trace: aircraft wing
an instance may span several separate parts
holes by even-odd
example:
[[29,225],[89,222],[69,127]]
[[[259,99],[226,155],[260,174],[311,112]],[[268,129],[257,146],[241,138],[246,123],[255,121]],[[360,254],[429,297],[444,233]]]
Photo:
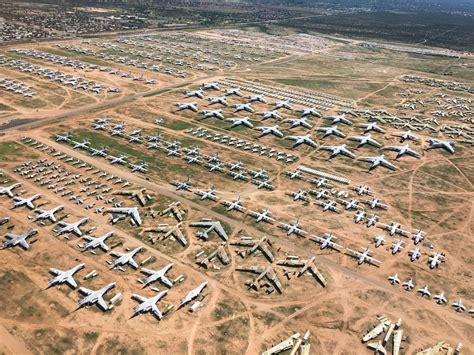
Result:
[[77,287],[77,283],[76,282],[72,276],[69,276],[65,281],[69,286],[75,289]]
[[173,285],[171,281],[165,276],[163,275],[160,279],[162,283],[163,283],[167,286],[171,288]]
[[385,160],[381,160],[381,164],[387,168],[389,168],[391,170],[396,170],[396,166],[389,162],[390,161]]
[[128,261],[128,262],[132,267],[136,269],[138,268],[138,264],[136,262],[133,258],[130,258]]
[[49,271],[51,274],[55,275],[59,275],[63,272],[61,270],[53,268],[50,268]]
[[142,267],[141,270],[141,272],[147,275],[153,275],[155,272],[152,270],[145,268]]
[[100,297],[97,299],[97,303],[99,307],[100,308],[104,311],[107,311],[109,309],[106,303],[102,297]]
[[78,291],[83,294],[88,295],[93,294],[91,293],[95,292],[89,289],[84,287],[80,287]]
[[25,248],[25,250],[29,248],[29,244],[27,243],[25,239],[21,239],[21,241],[20,239],[18,243],[24,250]]
[[365,259],[367,262],[375,266],[379,267],[381,265],[381,261],[378,260],[372,257],[368,256]]
[[227,241],[228,237],[227,234],[220,223],[217,223],[215,227],[216,228],[216,232],[224,239]]
[[159,319],[161,319],[163,316],[159,309],[156,305],[157,304],[153,305],[152,306],[152,311],[155,316]]

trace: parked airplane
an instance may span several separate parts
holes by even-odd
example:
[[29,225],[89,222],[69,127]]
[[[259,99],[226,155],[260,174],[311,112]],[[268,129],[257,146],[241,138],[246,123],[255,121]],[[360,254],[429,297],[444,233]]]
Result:
[[210,118],[217,118],[221,120],[224,120],[225,118],[223,114],[224,111],[221,109],[217,109],[219,110],[201,110],[200,113],[203,114],[203,119]]
[[255,111],[254,108],[253,108],[251,103],[246,103],[244,104],[238,104],[234,105],[235,110],[234,111],[234,112],[245,111],[252,113],[256,112]]
[[415,285],[412,279],[411,279],[407,280],[407,281],[403,283],[403,287],[404,287],[406,291],[409,291],[415,287]]
[[201,85],[201,89],[204,90],[220,90],[219,85],[217,82],[212,82],[208,83],[204,83]]
[[331,135],[335,135],[340,137],[345,138],[346,136],[343,132],[339,130],[337,125],[333,126],[327,127],[319,127],[317,130],[320,132],[324,132],[324,135],[321,137],[324,138]]
[[231,245],[236,245],[246,247],[250,247],[250,250],[243,251],[238,253],[245,258],[245,256],[250,255],[256,251],[256,250],[260,250],[265,257],[271,262],[273,261],[274,257],[267,245],[271,245],[267,237],[263,236],[260,240],[252,239],[241,239],[237,241],[231,242]]
[[418,141],[419,139],[419,137],[413,134],[412,134],[410,130],[403,132],[397,132],[392,134],[392,136],[400,137],[400,142],[402,143],[406,140]]
[[49,210],[45,210],[39,209],[35,210],[36,216],[32,217],[28,217],[34,222],[40,220],[48,219],[55,224],[56,220],[55,213],[64,209],[64,206],[60,205],[60,206],[53,208]]
[[387,168],[391,170],[396,170],[396,167],[386,159],[385,158],[383,154],[382,155],[373,157],[362,157],[357,160],[359,160],[364,161],[372,163],[371,164],[369,168],[369,172],[376,168],[380,166]]
[[148,167],[147,163],[143,162],[140,164],[134,164],[130,163],[129,165],[132,173],[137,171],[145,174],[146,173],[148,172],[147,166]]
[[209,199],[215,201],[217,201],[216,191],[214,187],[212,185],[207,191],[203,191],[199,190],[194,193],[200,196],[201,196],[201,200]]
[[128,164],[127,163],[127,156],[123,154],[119,155],[121,156],[115,156],[109,155],[108,158],[111,162],[111,164],[116,164],[116,163],[124,165]]
[[369,135],[361,136],[351,136],[346,139],[353,141],[358,141],[359,143],[357,147],[358,149],[366,144],[371,145],[375,147],[379,148],[383,147],[381,146],[383,145],[371,137],[370,133]]
[[204,240],[208,240],[209,238],[209,234],[213,231],[226,242],[228,240],[228,236],[226,232],[219,221],[205,220],[199,220],[201,221],[191,222],[189,225],[192,227],[205,228],[197,232],[197,237]]
[[446,261],[445,255],[442,253],[433,253],[429,256],[428,261],[428,262],[430,269],[433,269],[439,267],[440,264],[441,266],[441,263]]
[[352,125],[352,121],[351,121],[345,117],[345,113],[344,113],[332,116],[325,117],[330,120],[331,120],[331,124],[342,123],[348,125]]
[[98,149],[92,147],[90,148],[91,154],[91,156],[97,156],[106,157],[108,149],[105,147]]
[[305,191],[302,189],[300,189],[300,190],[292,192],[289,192],[288,195],[290,195],[293,199],[293,201],[302,200],[302,201],[306,201],[310,200],[308,199],[306,191]]
[[205,98],[204,97],[204,93],[203,91],[199,89],[200,90],[194,90],[186,91],[185,94],[186,97],[197,97],[201,99]]
[[400,282],[400,278],[399,280],[398,274],[394,274],[396,275],[389,276],[388,279],[392,285],[399,284]]
[[412,233],[412,238],[414,242],[415,246],[416,245],[421,242],[424,238],[425,233],[421,230],[417,230],[419,231]]
[[68,142],[71,140],[71,136],[68,134],[65,135],[57,134],[55,138],[56,141],[59,142],[63,141]]
[[405,244],[402,240],[397,240],[397,241],[392,243],[391,249],[391,253],[394,255],[400,252],[403,248]]
[[433,298],[437,301],[435,302],[439,304],[443,304],[447,303],[447,300],[444,294],[444,292],[440,292],[442,293],[435,295]]
[[430,146],[426,149],[432,149],[441,148],[447,151],[452,154],[455,152],[454,145],[456,144],[452,141],[448,141],[432,138],[428,138],[427,142]]
[[360,223],[363,219],[364,218],[366,217],[366,212],[364,210],[360,210],[355,214],[354,218],[354,222],[357,224]]
[[27,239],[37,234],[39,232],[35,229],[33,229],[21,235],[17,235],[10,233],[5,234],[5,236],[8,240],[3,243],[3,249],[11,247],[19,246],[23,249],[25,250],[29,249],[29,245],[27,241]]
[[400,223],[392,221],[390,224],[382,224],[378,227],[389,231],[390,236],[394,236],[396,234],[400,234],[398,235],[404,236],[408,234],[405,230],[402,229]]
[[410,261],[414,262],[415,261],[421,256],[421,253],[418,247],[416,247],[416,248],[409,251]]
[[308,122],[306,117],[301,117],[303,118],[289,119],[288,120],[289,124],[290,122],[290,129],[292,128],[301,127],[299,126],[309,129],[313,128],[312,127],[312,125]]
[[182,308],[184,306],[199,296],[199,295],[207,285],[208,283],[207,281],[202,283],[194,289],[188,292],[184,298],[182,298],[178,307],[178,309]]
[[138,265],[134,259],[133,259],[135,255],[139,252],[143,250],[143,247],[140,246],[126,253],[121,253],[113,251],[109,254],[117,258],[112,262],[111,269],[128,264],[131,265],[134,269],[138,269]]
[[250,95],[252,96],[248,96],[249,102],[257,102],[266,103],[266,102],[265,98],[261,95]]
[[326,233],[323,237],[315,236],[312,240],[320,244],[320,249],[330,248],[337,251],[341,251],[343,248],[342,246],[334,242],[338,238],[333,235],[329,233]]
[[278,128],[280,127],[277,125],[273,125],[275,126],[261,126],[254,128],[262,132],[259,138],[267,135],[270,134],[274,135],[280,138],[284,137],[283,136],[283,133],[280,132]]
[[300,111],[302,115],[302,117],[309,116],[322,117],[322,115],[314,108],[303,108],[305,109],[301,109]]
[[186,180],[182,181],[183,182],[177,181],[173,182],[172,184],[175,186],[176,190],[177,191],[182,190],[191,191],[191,185],[189,177],[187,177]]
[[359,125],[357,126],[364,129],[363,134],[370,132],[368,131],[374,131],[380,133],[385,133],[385,130],[378,126],[377,122],[372,122],[370,123],[366,123]]
[[418,291],[421,295],[422,297],[426,296],[431,297],[431,292],[429,290],[427,285],[426,285],[422,288],[418,289]]
[[452,306],[457,312],[461,312],[465,311],[466,308],[462,302],[462,301],[460,298],[458,301],[452,304]]
[[341,144],[343,145],[335,146],[322,146],[318,149],[322,150],[326,150],[332,152],[330,156],[329,157],[330,160],[340,154],[353,159],[355,158],[355,155],[350,151],[346,148],[346,144]]
[[115,208],[110,208],[104,211],[103,213],[112,213],[113,218],[112,219],[112,225],[121,219],[125,218],[118,215],[120,215],[129,216],[136,225],[141,226],[142,222],[138,209],[135,207],[113,207]]
[[150,312],[159,320],[161,320],[163,316],[156,303],[166,296],[168,291],[163,291],[158,294],[152,297],[148,298],[143,297],[134,293],[131,297],[141,303],[133,309],[133,313],[131,318],[143,313]]
[[253,128],[254,127],[252,123],[249,121],[249,117],[243,117],[241,118],[231,118],[225,120],[232,123],[233,124],[229,127],[232,128],[243,125],[249,128]]
[[272,223],[276,220],[275,219],[270,217],[271,213],[270,210],[266,209],[262,209],[261,212],[253,211],[249,211],[248,213],[254,217],[256,218],[256,223],[263,221],[263,222]]
[[292,147],[293,148],[294,148],[302,144],[306,144],[312,147],[316,148],[317,146],[316,142],[312,139],[310,134],[306,135],[298,136],[296,135],[292,136],[288,136],[285,138],[291,140],[295,141],[295,142]]
[[78,221],[73,223],[68,223],[63,221],[59,221],[58,224],[61,227],[56,231],[56,235],[58,236],[62,234],[68,233],[72,233],[76,235],[77,236],[82,236],[82,232],[79,227],[84,224],[88,221],[88,218],[83,218]]
[[100,237],[85,236],[82,238],[89,242],[83,244],[81,247],[84,250],[94,249],[97,247],[101,248],[104,251],[108,251],[109,249],[105,242],[107,239],[113,235],[113,232],[109,232]]
[[375,266],[379,267],[381,263],[382,262],[370,256],[371,252],[369,249],[369,246],[368,246],[360,252],[348,248],[347,251],[349,255],[354,257],[358,259],[358,265],[360,265],[366,262]]
[[49,271],[50,273],[55,276],[48,281],[48,288],[59,284],[66,283],[70,287],[74,289],[77,287],[77,284],[73,277],[73,275],[84,268],[86,264],[82,263],[70,269],[65,271],[59,270],[60,269],[50,268]]
[[398,159],[404,155],[409,155],[419,159],[421,158],[421,155],[415,151],[410,148],[408,144],[401,146],[386,146],[381,149],[388,150],[390,150],[398,152],[398,153],[395,159]]
[[106,312],[109,309],[103,297],[107,292],[115,287],[116,283],[111,283],[96,291],[95,291],[82,287],[79,288],[79,292],[86,296],[78,302],[80,308],[94,304],[97,304],[99,308]]
[[289,224],[281,223],[280,221],[280,226],[278,226],[287,232],[287,236],[289,236],[294,233],[295,234],[301,236],[303,236],[307,234],[307,232],[300,228],[300,224],[298,218],[297,220],[292,223],[294,224]]
[[172,263],[171,263],[158,270],[153,270],[145,268],[141,268],[141,270],[140,270],[143,274],[147,275],[147,279],[143,282],[144,288],[153,283],[157,281],[159,281],[165,285],[170,288],[174,285],[173,284],[166,276],[166,273],[172,268],[174,264]]
[[263,116],[262,121],[269,119],[282,120],[282,118],[278,113],[278,112],[274,110],[272,111],[265,111],[258,114]]
[[378,199],[377,198],[373,198],[370,200],[365,200],[364,203],[365,204],[371,208],[369,209],[371,209],[379,208],[387,210],[389,206],[383,203]]
[[177,111],[186,110],[190,110],[196,112],[198,112],[198,106],[197,102],[191,102],[187,103],[178,103],[175,105],[179,107],[178,108]]
[[240,212],[243,212],[247,209],[243,206],[242,206],[240,197],[239,197],[234,201],[226,201],[226,200],[222,202],[228,208],[225,210],[229,211],[234,210],[234,209]]
[[384,245],[385,241],[385,235],[383,234],[379,234],[381,235],[377,235],[374,239],[374,244],[376,248],[380,247],[380,246]]
[[35,204],[34,206],[33,201],[37,200],[42,195],[38,194],[35,194],[28,198],[23,198],[19,196],[15,196],[14,199],[15,202],[13,204],[13,209],[24,206],[26,206],[30,209],[35,209]]
[[239,88],[227,88],[229,89],[225,89],[225,95],[227,96],[234,95],[238,96],[242,96],[242,95]]
[[88,139],[84,139],[82,142],[74,141],[74,140],[72,141],[73,145],[73,149],[82,149],[87,150],[89,149],[90,141]]
[[21,184],[19,183],[15,183],[11,185],[6,187],[0,187],[0,195],[4,195],[5,193],[8,197],[12,198],[13,197],[13,193],[12,191],[17,188],[21,186]]

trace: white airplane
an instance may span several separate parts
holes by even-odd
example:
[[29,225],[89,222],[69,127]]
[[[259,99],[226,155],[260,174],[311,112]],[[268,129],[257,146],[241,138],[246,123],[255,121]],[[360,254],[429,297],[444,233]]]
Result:
[[227,96],[234,95],[238,96],[242,96],[242,93],[241,93],[239,88],[227,88],[229,89],[225,89],[225,95]]
[[101,148],[103,149],[97,149],[92,147],[90,148],[91,154],[91,156],[97,156],[106,157],[108,149],[105,147]]
[[443,304],[447,303],[447,300],[444,294],[444,292],[440,292],[442,293],[435,295],[433,298],[437,301],[435,302],[439,304]]
[[352,188],[352,189],[357,192],[358,195],[370,195],[371,193],[369,187],[365,185],[360,185],[358,186]]
[[418,291],[421,295],[422,297],[426,296],[431,297],[431,292],[429,290],[427,285],[426,285],[422,288],[418,289]]
[[322,146],[318,149],[322,150],[326,150],[332,152],[330,156],[329,157],[330,160],[340,154],[353,159],[355,158],[355,154],[354,154],[346,148],[346,144],[341,144],[343,145],[335,146]]
[[252,96],[248,96],[249,101],[247,101],[251,103],[253,102],[257,102],[266,103],[266,99],[261,95],[250,95]]
[[430,269],[433,269],[439,267],[440,264],[441,266],[441,263],[446,261],[445,255],[442,253],[432,253],[432,255],[428,257],[428,262]]
[[454,146],[455,144],[454,142],[450,141],[441,140],[433,138],[428,138],[427,142],[430,146],[426,149],[432,149],[441,148],[447,151],[452,154],[455,152]]
[[109,232],[100,237],[85,236],[82,238],[89,242],[87,242],[80,247],[85,251],[85,250],[94,249],[97,247],[101,248],[104,251],[108,251],[109,249],[105,242],[107,239],[113,235],[113,232]]
[[7,196],[11,198],[13,197],[13,193],[12,191],[17,188],[21,186],[21,184],[19,183],[15,183],[11,185],[6,187],[1,187],[0,190],[0,195],[2,195],[6,194]]
[[82,232],[79,227],[84,224],[88,221],[88,218],[83,218],[78,221],[73,223],[69,223],[62,221],[58,222],[59,227],[61,228],[56,231],[56,235],[58,236],[62,234],[68,233],[72,233],[76,235],[77,236],[82,236]]
[[142,173],[147,173],[148,171],[147,167],[149,166],[144,162],[140,163],[142,164],[129,164],[132,173],[138,171]]
[[69,286],[74,289],[77,287],[77,284],[73,277],[73,275],[85,267],[85,263],[81,263],[70,269],[65,271],[59,270],[60,269],[50,268],[49,271],[50,273],[55,276],[48,281],[48,288],[60,284],[65,283]]
[[383,209],[387,210],[389,206],[383,203],[378,199],[376,198],[374,198],[370,200],[365,200],[364,203],[370,207],[370,209],[380,208]]
[[226,201],[226,200],[222,202],[226,207],[227,205],[227,211],[236,210],[240,212],[243,212],[247,209],[243,206],[242,206],[240,197],[239,197],[234,201]]
[[103,297],[107,292],[115,287],[116,283],[111,283],[96,291],[95,291],[82,287],[79,288],[79,292],[86,296],[78,302],[80,308],[91,305],[97,303],[98,307],[104,311],[108,311],[108,307]]
[[176,103],[177,108],[178,107],[177,111],[186,110],[190,110],[196,112],[198,112],[198,106],[197,102],[190,102],[188,103]]
[[204,90],[220,90],[219,85],[217,82],[212,82],[208,83],[204,83],[201,85],[201,89]]
[[271,213],[271,211],[267,209],[262,209],[261,212],[253,211],[249,211],[248,213],[254,217],[256,218],[256,223],[263,221],[263,222],[272,223],[276,220],[275,219],[270,217]]
[[247,103],[243,104],[238,104],[234,105],[235,110],[234,111],[234,112],[245,111],[252,113],[256,112],[255,111],[251,104],[252,103]]
[[358,259],[358,265],[361,265],[366,262],[375,266],[379,267],[381,263],[380,261],[370,256],[371,252],[368,245],[366,248],[359,252],[348,248],[347,251],[349,255],[354,257]]
[[220,104],[224,106],[226,106],[228,105],[227,98],[224,96],[220,96],[222,97],[209,97],[208,99],[209,103],[208,106],[216,104]]
[[203,114],[203,119],[210,118],[216,118],[222,120],[226,119],[225,118],[223,114],[223,110],[222,109],[219,109],[215,110],[203,110],[199,112],[202,114]]
[[319,112],[314,109],[316,108],[305,108],[299,111],[302,113],[302,117],[309,116],[322,117],[322,116]]
[[397,241],[392,243],[391,249],[391,253],[394,255],[400,252],[403,248],[405,244],[402,240],[397,240]]
[[117,164],[116,163],[124,165],[128,164],[127,163],[127,159],[128,159],[126,155],[122,154],[119,156],[115,156],[109,155],[108,158],[111,162],[109,163],[113,164]]
[[327,234],[326,234],[322,237],[316,236],[312,239],[320,244],[320,249],[330,248],[334,250],[340,251],[344,248],[342,246],[334,242],[334,241],[338,239],[333,235],[329,233]]
[[277,111],[265,111],[258,114],[262,115],[262,121],[269,119],[281,120],[282,118],[278,113]]
[[412,134],[410,130],[403,132],[397,132],[392,134],[392,136],[399,137],[400,137],[400,142],[402,143],[406,140],[418,141],[419,139],[419,137],[413,134]]
[[399,280],[398,274],[394,274],[396,275],[389,276],[388,279],[392,285],[399,284],[400,282],[400,278]]
[[18,245],[23,249],[26,250],[29,248],[29,243],[28,245],[27,239],[37,234],[39,232],[35,229],[33,229],[21,235],[10,234],[12,233],[7,233],[5,236],[8,240],[3,243],[3,249],[10,247],[14,247]]
[[312,127],[312,125],[308,122],[306,117],[301,117],[303,118],[290,119],[286,120],[290,123],[290,129],[292,128],[301,127],[299,126],[309,129],[313,128]]
[[287,175],[291,178],[289,179],[302,179],[303,177],[303,176],[300,170],[297,169],[293,171],[287,171]]
[[306,144],[312,147],[316,148],[317,146],[316,142],[313,141],[310,134],[306,135],[298,136],[290,136],[284,137],[287,139],[295,141],[295,142],[292,147],[293,148],[294,148],[302,144]]
[[166,273],[172,268],[174,264],[172,263],[171,263],[158,270],[153,270],[145,268],[141,268],[141,272],[149,277],[143,282],[144,288],[153,283],[157,281],[159,281],[165,285],[170,288],[174,285],[173,284],[166,276]]
[[19,196],[15,196],[14,198],[13,209],[24,206],[26,206],[30,209],[34,209],[35,208],[35,204],[34,206],[33,201],[37,200],[42,195],[38,194],[35,194],[28,198],[23,198]]
[[354,222],[357,224],[360,223],[363,219],[364,218],[366,217],[366,212],[364,210],[360,210],[355,214],[354,218]]
[[458,301],[452,304],[452,307],[458,312],[462,312],[466,310],[466,308],[462,302],[462,301],[460,298]]
[[206,286],[207,286],[208,282],[207,281],[202,283],[194,289],[187,293],[187,295],[183,298],[182,298],[178,307],[178,309],[182,308],[184,306],[188,303],[195,299],[195,298],[199,296],[199,295]]
[[366,224],[367,228],[371,227],[376,225],[376,224],[379,220],[379,216],[375,214],[373,214],[369,219],[368,217]]
[[417,246],[416,248],[409,251],[410,261],[414,262],[415,261],[421,256],[421,253],[419,248]]
[[35,210],[36,216],[32,217],[28,217],[34,222],[35,221],[41,220],[48,219],[55,224],[56,220],[55,213],[64,209],[64,206],[60,205],[60,206],[53,208],[49,210],[45,210],[39,209]]
[[404,155],[409,155],[419,159],[421,158],[421,155],[417,152],[411,149],[407,143],[406,145],[400,146],[386,146],[381,149],[385,150],[389,150],[398,152],[398,153],[395,159],[398,159]]
[[381,235],[377,235],[374,239],[374,244],[376,248],[380,247],[380,246],[384,245],[385,241],[385,235],[383,234],[379,234]]
[[150,312],[159,320],[161,320],[163,316],[156,303],[166,296],[168,291],[163,291],[158,294],[150,298],[146,298],[136,294],[133,294],[132,298],[137,300],[140,304],[133,309],[133,314],[131,318],[143,313]]
[[344,138],[347,136],[344,133],[339,130],[337,125],[334,126],[328,127],[319,127],[317,130],[320,132],[324,132],[324,134],[322,138],[324,138],[331,135],[335,135]]
[[378,126],[377,122],[374,122],[370,123],[365,123],[357,126],[364,129],[363,134],[367,133],[370,131],[372,131],[380,133],[385,133],[385,130]]
[[181,182],[179,181],[172,182],[175,187],[176,191],[183,190],[190,191],[190,190],[192,186],[191,186],[189,177],[187,177],[187,179]]
[[133,259],[134,257],[138,252],[142,251],[143,247],[140,246],[126,253],[121,253],[113,251],[109,254],[117,258],[112,262],[111,269],[128,264],[130,265],[135,269],[139,268],[137,262]]
[[302,189],[301,189],[297,191],[289,192],[288,195],[290,195],[293,199],[293,201],[301,200],[304,201],[308,201],[307,192]]
[[294,234],[298,235],[303,236],[307,234],[307,232],[300,228],[300,224],[298,218],[293,224],[289,224],[281,223],[280,221],[280,228],[284,229],[287,233],[287,236],[289,236],[294,233]]
[[314,196],[317,200],[321,199],[325,199],[329,198],[330,194],[329,190],[325,189],[322,189],[318,191],[316,190],[310,190],[309,193]]
[[412,238],[414,242],[415,246],[416,245],[421,242],[424,238],[425,233],[421,230],[417,230],[419,231],[412,233]]
[[396,170],[396,166],[391,163],[387,160],[383,154],[382,155],[373,157],[362,157],[357,160],[359,160],[364,161],[372,163],[371,164],[369,168],[369,172],[376,168],[380,166],[384,167],[391,170]]
[[231,171],[236,170],[241,170],[245,167],[243,167],[243,163],[240,161],[238,161],[234,163],[230,163],[229,168]]
[[68,134],[65,135],[57,134],[55,138],[56,141],[59,142],[63,141],[67,142],[71,140],[71,136]]
[[383,147],[381,146],[383,145],[371,137],[370,133],[369,135],[361,136],[351,136],[346,139],[353,141],[358,141],[359,143],[357,147],[358,149],[366,144],[371,145],[375,147],[379,148]]
[[281,108],[284,108],[289,110],[293,110],[293,108],[288,102],[284,101],[278,101],[280,102],[275,102],[273,105],[275,110],[277,110]]
[[216,191],[214,187],[212,186],[206,191],[201,191],[194,192],[198,195],[201,196],[201,200],[209,199],[215,201],[217,200]]
[[88,139],[84,139],[82,142],[74,141],[72,141],[73,145],[73,149],[83,149],[87,150],[89,149],[90,141]]
[[409,291],[415,287],[415,285],[412,279],[411,279],[407,280],[407,281],[403,283],[403,287],[404,287],[406,291]]
[[351,200],[347,201],[348,200],[339,199],[339,202],[344,205],[346,210],[355,210],[359,209],[358,203],[359,203],[357,199],[352,198]]
[[345,117],[345,113],[342,113],[342,114],[331,116],[325,117],[330,120],[331,120],[331,124],[343,123],[344,124],[348,125],[352,125],[352,121],[351,121]]
[[390,236],[394,236],[396,234],[405,235],[406,233],[401,227],[400,223],[392,221],[390,224],[383,224],[379,227],[388,231]]
[[136,225],[141,226],[142,222],[138,209],[135,207],[113,207],[115,208],[110,208],[104,211],[103,213],[112,213],[113,215],[112,224],[116,223],[118,220],[123,219],[114,215],[122,215],[129,216]]
[[278,128],[280,127],[277,125],[273,125],[275,126],[261,126],[254,128],[262,132],[259,138],[267,135],[270,134],[274,135],[280,138],[284,137],[283,136],[283,133],[280,132]]
[[229,127],[232,128],[243,125],[249,128],[253,128],[254,127],[252,123],[248,120],[250,120],[249,117],[245,117],[241,118],[231,118],[225,120],[232,123],[233,124]]
[[186,97],[197,97],[201,99],[205,98],[204,97],[204,93],[203,90],[199,89],[200,90],[194,90],[186,91],[185,94]]

